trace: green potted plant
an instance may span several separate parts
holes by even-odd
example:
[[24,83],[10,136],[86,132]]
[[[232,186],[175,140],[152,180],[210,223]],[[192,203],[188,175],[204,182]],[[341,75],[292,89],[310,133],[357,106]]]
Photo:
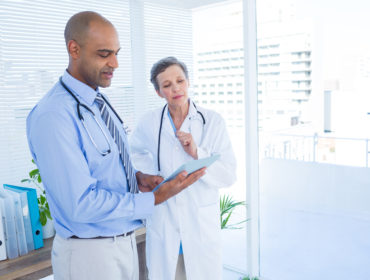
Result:
[[240,227],[236,227],[236,226],[241,224],[247,221],[247,220],[240,221],[240,222],[229,225],[229,220],[232,214],[236,207],[240,206],[244,206],[246,205],[245,201],[235,201],[232,197],[232,196],[224,194],[220,198],[220,211],[221,229],[240,229]]
[[[43,237],[44,239],[52,237],[55,233],[50,212],[49,205],[47,201],[45,191],[41,184],[42,184],[42,181],[39,170],[38,168],[34,169],[29,172],[29,178],[28,178],[21,180],[22,183],[27,182],[37,187],[38,191],[38,204],[40,216],[40,222],[43,227]],[[32,160],[32,163],[35,164],[34,160]]]
[[252,278],[248,276],[241,278],[238,279],[241,280],[259,280],[259,278],[257,277],[252,277]]

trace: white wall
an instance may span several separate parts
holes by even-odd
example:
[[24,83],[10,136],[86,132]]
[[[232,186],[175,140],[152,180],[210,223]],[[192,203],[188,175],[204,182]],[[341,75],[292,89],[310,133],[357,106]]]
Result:
[[370,279],[370,176],[370,169],[306,162],[268,159],[262,161],[260,172],[260,201],[261,211],[260,221],[261,243],[261,275],[269,279],[299,280],[312,279]]

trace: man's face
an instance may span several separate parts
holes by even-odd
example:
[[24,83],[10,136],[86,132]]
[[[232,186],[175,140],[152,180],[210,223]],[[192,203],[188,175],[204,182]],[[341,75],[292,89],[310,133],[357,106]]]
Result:
[[79,75],[78,79],[94,89],[97,87],[109,87],[112,79],[114,70],[118,67],[118,63],[117,56],[120,49],[120,46],[117,33],[113,26],[104,23],[96,22],[92,22],[88,33],[83,44],[80,46],[80,56],[77,62],[78,74]]

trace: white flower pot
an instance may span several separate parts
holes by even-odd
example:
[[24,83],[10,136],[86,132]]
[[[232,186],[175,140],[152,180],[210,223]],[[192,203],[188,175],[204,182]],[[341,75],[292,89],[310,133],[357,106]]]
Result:
[[55,230],[53,225],[53,221],[49,219],[48,218],[46,224],[42,227],[43,233],[43,239],[47,239],[53,237],[55,234]]

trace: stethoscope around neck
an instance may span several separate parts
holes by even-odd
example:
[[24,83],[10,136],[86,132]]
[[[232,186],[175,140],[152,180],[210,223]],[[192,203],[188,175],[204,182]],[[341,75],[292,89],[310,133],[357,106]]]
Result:
[[[168,104],[166,104],[163,108],[161,114],[160,124],[159,128],[158,141],[157,154],[157,158],[158,172],[162,171],[161,170],[160,165],[160,147],[161,135],[163,120],[165,110]],[[206,123],[204,116],[197,108],[194,102],[192,102],[193,105],[197,112],[201,117],[202,119],[202,121],[203,129]]]
[[[67,92],[74,98],[76,102],[77,112],[78,116],[88,135],[91,141],[99,153],[103,156],[105,156],[111,153],[111,147],[108,136],[107,135],[104,130],[104,129],[98,121],[96,117],[94,112],[86,105],[80,102],[78,98],[74,95],[68,86],[63,82],[62,77],[60,77],[59,80],[60,83]],[[108,145],[108,149],[106,150],[100,150],[86,126],[81,111],[81,107],[82,107],[92,114],[92,115],[94,119],[101,131]],[[104,101],[109,107],[121,123],[122,124],[124,123],[123,122],[116,111],[114,109],[111,105],[102,94],[101,96]]]

